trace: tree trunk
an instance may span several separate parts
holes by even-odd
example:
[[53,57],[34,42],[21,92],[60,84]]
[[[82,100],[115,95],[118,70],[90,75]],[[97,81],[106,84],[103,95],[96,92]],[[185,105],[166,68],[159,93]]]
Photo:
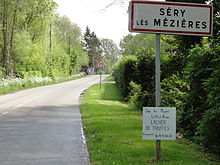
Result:
[[11,29],[11,33],[10,46],[10,52],[9,52],[11,56],[12,54],[13,46],[14,32],[16,25],[16,20],[17,14],[18,4],[19,0],[16,0],[15,7],[14,6],[13,20]]
[[12,76],[12,72],[11,59],[9,49],[10,49],[9,46],[9,41],[8,36],[9,38],[8,29],[8,7],[6,3],[6,0],[4,0],[3,3],[3,18],[2,20],[3,26],[2,30],[3,34],[3,56],[4,62],[3,60],[5,70],[5,74],[6,78],[8,76]]
[[13,49],[13,43],[16,24],[17,11],[18,7],[19,0],[16,0],[14,7],[14,9],[12,17],[12,23],[10,28],[9,23],[9,15],[8,11],[9,12],[7,0],[4,0],[3,3],[3,17],[2,21],[3,27],[2,31],[3,33],[3,56],[4,62],[3,60],[5,71],[5,75],[6,77],[10,77],[13,76],[13,67],[12,63],[13,63],[12,59]]

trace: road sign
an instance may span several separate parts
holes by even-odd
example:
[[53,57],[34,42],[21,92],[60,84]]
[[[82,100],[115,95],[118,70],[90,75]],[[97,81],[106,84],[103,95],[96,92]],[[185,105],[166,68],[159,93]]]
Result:
[[175,140],[176,138],[176,108],[172,107],[144,107],[143,110],[143,139],[146,140]]
[[208,36],[212,35],[213,21],[213,8],[211,5],[190,3],[183,3],[147,1],[134,0],[130,2],[129,9],[129,30],[132,32],[142,32],[157,33],[172,34],[191,35]]
[[105,68],[105,65],[103,60],[101,58],[97,66],[95,67],[98,68]]

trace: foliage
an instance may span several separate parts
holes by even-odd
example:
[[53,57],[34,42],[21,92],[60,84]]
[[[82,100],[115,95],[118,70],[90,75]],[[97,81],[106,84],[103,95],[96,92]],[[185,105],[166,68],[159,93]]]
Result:
[[139,85],[131,81],[129,85],[130,87],[130,91],[128,96],[129,104],[132,108],[140,110],[143,108],[142,92],[142,90],[141,85]]
[[79,72],[80,72],[82,66],[84,66],[88,64],[88,56],[86,52],[84,51],[83,50],[81,45],[79,49],[75,49],[75,48],[73,49],[71,54],[70,55],[70,75],[75,74]]
[[187,135],[191,137],[195,135],[197,126],[198,126],[198,122],[199,120],[200,122],[202,114],[206,111],[205,110],[209,109],[209,105],[207,103],[207,91],[204,83],[205,83],[208,78],[209,78],[213,71],[211,68],[216,65],[215,59],[217,55],[213,53],[209,47],[201,47],[197,46],[197,47],[191,50],[188,59],[189,57],[189,62],[185,70],[186,79],[189,84],[190,88],[190,90],[188,93],[187,101],[185,104],[184,112],[182,117],[181,118],[181,124],[182,126],[185,130]]
[[179,121],[182,116],[182,115],[184,112],[184,104],[186,103],[189,90],[189,86],[186,82],[182,80],[179,74],[175,75],[173,75],[169,77],[164,79],[161,83],[161,105],[165,107],[176,107],[177,111],[177,129],[181,129],[182,127]]
[[50,76],[53,77],[64,77],[69,75],[70,56],[67,55],[64,50],[60,47],[55,47],[52,49],[51,56],[51,65],[49,66],[50,68]]
[[162,79],[167,78],[173,75],[174,74],[179,74],[182,78],[183,76],[183,71],[186,66],[188,61],[187,60],[188,51],[181,52],[183,51],[179,49],[181,48],[180,47],[176,40],[176,37],[174,36],[165,35],[160,38],[164,41],[163,42],[167,43],[165,49],[165,50],[161,55],[161,77]]
[[84,34],[84,50],[88,53],[89,61],[89,66],[93,68],[95,68],[95,65],[96,67],[100,59],[102,53],[101,44],[100,40],[98,38],[95,33],[96,32],[91,32],[91,31],[87,25],[86,30]]
[[21,89],[23,89],[27,87],[27,88],[29,87],[33,87],[37,85],[45,85],[53,81],[52,80],[50,77],[29,77],[27,78],[23,78],[25,79],[19,78],[13,78],[1,79],[0,82],[0,94],[3,94],[14,91]]
[[81,74],[72,75],[64,78],[60,77],[57,77],[53,79],[50,77],[32,77],[18,78],[14,77],[4,78],[0,79],[0,94],[4,94],[12,92],[23,89],[46,85],[59,83],[67,81],[74,80],[78,78],[80,78],[84,76],[84,74],[80,73]]
[[121,53],[118,47],[114,42],[113,40],[107,39],[102,39],[100,40],[101,44],[102,54],[102,58],[105,64],[105,69],[106,73],[112,73],[113,68],[116,63],[120,57],[121,55]]
[[[139,34],[133,35],[129,34],[122,38],[121,42],[120,43],[121,50],[122,52],[122,56],[126,56],[131,55],[135,56],[138,54],[136,54],[138,50],[145,49],[151,50],[155,48],[155,36],[150,34]],[[161,43],[161,52],[164,53],[167,46],[167,43],[162,40]]]
[[119,87],[124,97],[127,97],[130,91],[129,88],[129,83],[135,79],[136,75],[135,76],[136,70],[137,58],[133,56],[125,56],[119,61],[115,67],[113,75],[117,84]]
[[140,49],[136,51],[136,56],[124,56],[115,68],[113,76],[115,77],[116,82],[120,88],[123,94],[123,96],[128,97],[127,99],[134,108],[136,106],[137,109],[141,110],[143,106],[153,106],[155,100],[154,96],[155,86],[155,76],[154,69],[155,59],[153,55],[153,51],[145,49]]
[[203,116],[201,122],[200,120],[199,125],[197,129],[198,130],[197,135],[198,136],[197,138],[209,151],[214,152],[218,154],[220,154],[220,133],[219,129],[220,121],[220,105],[219,105],[215,107],[215,108],[207,110]]
[[[218,111],[219,109],[219,94],[220,90],[219,85],[219,52],[219,40],[220,28],[219,24],[220,20],[220,8],[219,1],[215,0],[206,1],[204,0],[181,0],[177,2],[204,3],[208,3],[212,4],[214,8],[213,29],[213,36],[206,38],[197,37],[193,36],[174,36],[174,40],[169,38],[165,40],[175,47],[174,48],[171,55],[171,60],[165,63],[164,68],[168,68],[168,70],[175,70],[180,73],[181,79],[185,79],[190,88],[185,101],[183,103],[183,112],[180,116],[180,125],[184,130],[185,136],[191,139],[195,140],[206,147],[210,151],[218,153],[220,152],[219,147],[219,128],[217,127],[219,120],[218,121],[219,115]],[[166,70],[163,72],[170,74],[177,74]],[[182,88],[178,88],[179,91]],[[175,1],[177,0],[170,0]]]
[[56,41],[53,42],[55,42],[54,44],[59,46],[60,45],[65,52],[69,57],[66,56],[70,62],[67,63],[69,63],[69,67],[67,70],[68,71],[70,75],[78,73],[81,69],[81,67],[87,65],[88,63],[88,57],[87,53],[83,50],[83,46],[81,43],[81,39],[82,35],[81,30],[78,26],[70,21],[69,18],[65,17],[66,16],[62,17],[57,16],[54,24]]
[[[13,62],[14,64],[14,48],[15,42],[14,44],[15,35],[21,31],[26,31],[31,33],[29,33],[31,40],[32,38],[32,42],[36,41],[44,32],[45,23],[44,25],[45,20],[48,20],[46,18],[51,16],[55,9],[56,5],[52,0],[46,0],[32,1],[34,0],[29,1],[23,0],[24,1],[16,0],[1,0],[0,3],[1,13],[0,17],[2,18],[1,24],[2,30],[2,38],[0,42],[1,47],[2,49],[2,53],[3,65],[5,72],[5,76],[11,76],[15,74],[14,67]],[[43,26],[38,26],[39,24]]]
[[[136,75],[135,82],[136,82],[142,86],[142,91],[147,91],[151,93],[154,93],[155,89],[155,59],[154,52],[150,50],[143,48],[144,49],[140,49],[136,52],[137,56],[137,60]],[[139,79],[136,79],[137,78]]]
[[68,76],[76,73],[80,71],[83,65],[87,65],[88,61],[87,55],[84,51],[81,42],[81,36],[82,38],[81,30],[77,25],[73,23],[66,17],[61,17],[55,14],[56,3],[52,0],[40,0],[36,1],[32,0],[0,0],[0,17],[2,20],[0,23],[0,27],[2,30],[0,34],[0,46],[2,51],[0,51],[0,60],[1,58],[0,66],[4,72],[2,77],[13,76],[18,77],[43,76],[47,77],[48,76],[55,77]]
[[215,45],[214,50],[215,51],[211,51],[211,56],[212,56],[211,60],[212,60],[211,64],[208,69],[212,71],[208,78],[204,83],[204,87],[206,91],[207,95],[206,103],[208,108],[207,109],[203,115],[202,113],[202,118],[200,122],[199,121],[197,129],[197,133],[199,136],[198,140],[201,143],[206,147],[204,148],[208,149],[208,150],[219,154],[220,152],[220,140],[219,142],[220,136],[220,130],[218,126],[220,123],[220,106],[219,102],[220,98],[220,86],[219,88],[220,80],[220,59],[219,54],[220,52],[219,43]]

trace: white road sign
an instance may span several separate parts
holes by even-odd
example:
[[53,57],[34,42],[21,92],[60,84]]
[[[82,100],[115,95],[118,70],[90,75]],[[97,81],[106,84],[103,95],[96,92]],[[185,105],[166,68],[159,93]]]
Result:
[[172,34],[195,35],[204,36],[208,36],[212,35],[213,21],[213,8],[211,5],[190,3],[182,3],[166,2],[133,0],[130,2],[129,9],[129,30],[132,32],[142,32],[157,33]]
[[143,139],[146,140],[175,140],[176,138],[176,108],[174,107],[144,107],[143,110]]

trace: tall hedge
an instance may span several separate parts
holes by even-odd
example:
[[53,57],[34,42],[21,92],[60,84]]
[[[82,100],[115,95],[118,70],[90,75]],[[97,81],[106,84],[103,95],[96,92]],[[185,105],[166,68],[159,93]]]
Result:
[[[141,49],[136,52],[137,56],[126,56],[121,59],[119,63],[115,67],[113,75],[115,79],[117,84],[121,90],[124,97],[126,97],[128,101],[133,101],[132,105],[136,105],[138,106],[135,107],[141,109],[138,105],[145,106],[153,106],[155,101],[154,97],[155,85],[155,57],[153,56],[153,52],[145,49]],[[136,89],[139,85],[141,89]],[[129,83],[133,82],[133,84],[132,85]],[[141,95],[137,97],[135,97],[137,95]]]
[[155,104],[155,58],[154,54],[155,54],[153,51],[145,49],[141,49],[136,52],[137,54],[137,62],[136,77],[135,82],[141,86],[142,90],[141,97],[142,99],[140,100],[142,105],[145,106],[154,106]]
[[207,86],[205,83],[210,77],[212,75],[213,71],[212,67],[217,65],[215,60],[217,55],[217,54],[213,53],[213,52],[208,46],[206,47],[201,47],[197,46],[197,47],[191,50],[189,57],[189,61],[185,70],[185,75],[188,82],[190,86],[190,92],[189,90],[187,101],[185,102],[185,106],[183,116],[182,114],[181,124],[184,129],[187,136],[191,137],[195,136],[197,131],[196,130],[198,126],[198,122],[202,119],[202,115],[206,112],[205,111],[211,108],[207,100],[208,93]]
[[113,75],[115,79],[116,83],[119,87],[124,97],[127,97],[130,91],[129,88],[129,83],[134,80],[136,76],[135,75],[136,72],[137,58],[133,56],[125,56],[127,57],[123,57],[117,64],[114,69]]

